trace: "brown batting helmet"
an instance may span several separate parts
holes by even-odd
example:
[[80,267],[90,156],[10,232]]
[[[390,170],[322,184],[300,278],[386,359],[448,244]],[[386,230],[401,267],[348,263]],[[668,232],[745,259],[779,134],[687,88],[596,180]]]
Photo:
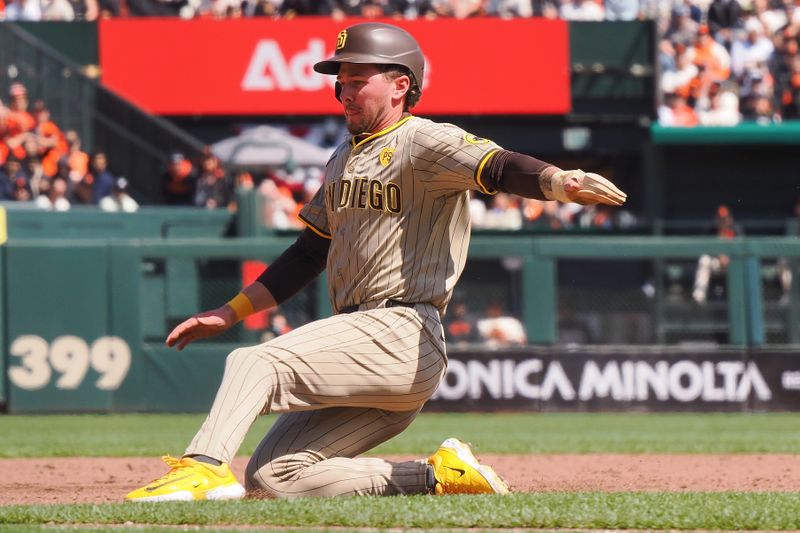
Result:
[[373,64],[388,65],[399,65],[405,67],[410,71],[412,84],[416,84],[421,89],[423,79],[424,63],[423,55],[420,47],[416,40],[406,31],[396,26],[382,23],[359,23],[351,26],[341,31],[338,36],[334,56],[323,61],[316,63],[313,67],[315,71],[324,74],[337,75],[341,63]]

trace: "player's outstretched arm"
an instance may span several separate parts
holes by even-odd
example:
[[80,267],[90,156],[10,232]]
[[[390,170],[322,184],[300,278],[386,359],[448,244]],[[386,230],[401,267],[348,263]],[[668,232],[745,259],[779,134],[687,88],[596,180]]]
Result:
[[598,174],[579,170],[563,170],[551,164],[527,155],[507,150],[498,150],[489,161],[480,177],[482,183],[490,189],[513,193],[524,197],[584,204],[603,204],[621,206],[626,202],[627,195],[609,180]]
[[193,341],[217,335],[225,331],[250,314],[254,312],[270,308],[276,305],[275,299],[267,289],[259,283],[253,283],[244,289],[234,298],[224,305],[216,309],[196,314],[175,327],[166,339],[166,344],[170,347],[176,346],[179,351]]
[[173,329],[166,339],[166,344],[170,347],[176,346],[179,351],[193,341],[217,335],[225,331],[242,319],[255,312],[272,308],[294,295],[319,275],[325,267],[330,241],[306,229],[291,246],[266,269],[255,282],[248,286],[226,304],[216,309],[199,313],[186,320]]

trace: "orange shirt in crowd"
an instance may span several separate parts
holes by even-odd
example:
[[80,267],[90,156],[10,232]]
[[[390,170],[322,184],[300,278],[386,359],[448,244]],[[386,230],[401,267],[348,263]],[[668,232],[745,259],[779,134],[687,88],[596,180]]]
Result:
[[707,72],[713,81],[727,80],[730,75],[730,67],[724,64],[714,51],[719,45],[709,36],[703,36],[693,45],[693,61],[695,65],[701,65],[705,67]]
[[21,133],[28,132],[34,129],[36,125],[36,121],[32,115],[26,111],[9,111],[7,115],[7,127],[8,135],[13,137]]
[[67,153],[68,147],[62,131],[54,122],[48,120],[40,124],[37,129],[38,134],[42,137],[56,139],[56,145],[45,152],[42,157],[42,164],[44,174],[51,177],[56,175],[58,167],[58,160]]
[[680,127],[690,127],[698,125],[699,121],[697,116],[693,109],[687,103],[682,103],[672,109],[673,119],[673,126]]

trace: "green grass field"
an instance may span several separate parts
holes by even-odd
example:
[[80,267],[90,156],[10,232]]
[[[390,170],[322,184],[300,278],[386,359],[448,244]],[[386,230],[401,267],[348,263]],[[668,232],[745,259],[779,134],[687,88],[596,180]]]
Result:
[[[515,494],[508,497],[426,497],[356,498],[280,501],[205,502],[190,504],[167,504],[41,505],[0,507],[0,531],[39,531],[57,527],[96,531],[111,527],[152,526],[154,531],[171,531],[163,526],[198,527],[202,530],[269,527],[271,532],[290,527],[292,532],[359,529],[410,528],[429,530],[481,530],[528,528],[548,529],[723,530],[800,530],[800,479],[797,493],[547,493]],[[800,452],[800,414],[538,414],[482,414],[444,415],[424,414],[405,433],[376,449],[374,453],[427,455],[447,436],[461,436],[483,453],[796,453]],[[204,418],[197,415],[85,415],[77,416],[0,416],[0,454],[4,457],[93,456],[159,456],[165,453],[179,454]],[[249,455],[274,418],[260,418],[240,452]]]
[[[493,414],[422,414],[404,433],[374,450],[376,454],[429,454],[446,436],[457,436],[472,443],[479,452],[487,453],[800,453],[800,414],[654,414],[632,413],[608,414]],[[165,453],[180,454],[204,420],[204,415],[138,415],[0,416],[0,457],[97,456],[159,456]],[[240,451],[240,455],[249,455],[276,418],[269,416],[257,420]]]

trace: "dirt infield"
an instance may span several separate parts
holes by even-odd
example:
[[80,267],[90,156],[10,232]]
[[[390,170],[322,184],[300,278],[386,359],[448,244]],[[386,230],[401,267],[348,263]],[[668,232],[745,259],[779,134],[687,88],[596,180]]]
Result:
[[[504,476],[516,491],[535,492],[566,491],[773,491],[797,491],[800,478],[800,455],[646,455],[599,454],[585,455],[484,455],[479,458]],[[166,466],[157,458],[47,458],[43,459],[1,459],[0,463],[3,479],[0,489],[0,505],[17,504],[93,503],[120,502],[127,492],[166,473]],[[247,458],[237,458],[234,462],[234,470],[241,481]],[[390,457],[394,461],[408,458]]]

